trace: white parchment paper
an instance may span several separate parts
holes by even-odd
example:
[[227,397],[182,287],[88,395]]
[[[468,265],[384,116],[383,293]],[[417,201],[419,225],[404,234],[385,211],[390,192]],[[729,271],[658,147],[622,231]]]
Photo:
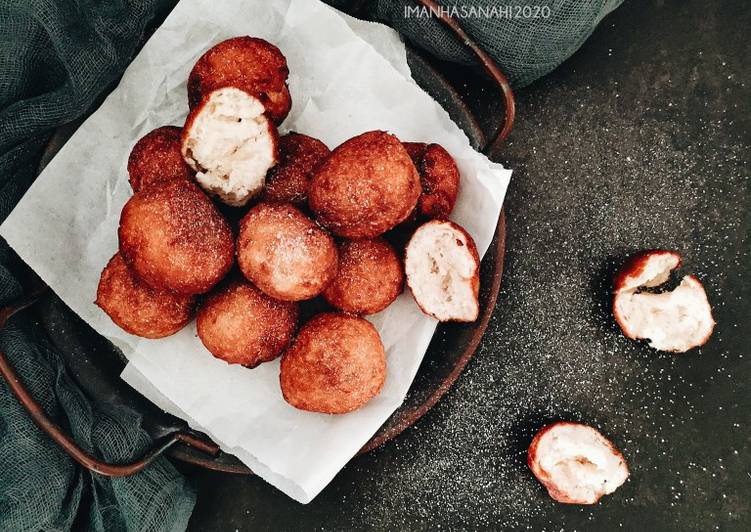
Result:
[[100,272],[116,249],[119,212],[131,193],[126,174],[126,160],[135,141],[156,126],[183,123],[187,112],[186,79],[195,60],[211,45],[228,37],[245,34],[261,37],[279,46],[287,58],[291,74],[289,84],[294,104],[281,132],[296,130],[322,139],[331,148],[361,132],[377,129],[390,131],[405,141],[439,142],[456,158],[462,177],[460,196],[452,218],[468,230],[483,255],[491,241],[511,173],[473,150],[463,132],[450,120],[446,112],[414,83],[409,74],[403,43],[395,32],[383,26],[352,19],[315,0],[182,0],[126,71],[119,85],[54,158],[0,229],[0,233],[75,313],[122,349],[130,361],[122,377],[152,401],[210,435],[226,451],[234,454],[261,476],[303,504],[315,497],[403,401],[437,324],[420,312],[408,294],[404,293],[390,308],[370,318],[381,334],[387,353],[388,376],[381,394],[357,412],[337,417],[298,411],[284,402],[278,385],[278,360],[252,370],[227,364],[210,356],[196,337],[194,324],[168,339],[146,340],[126,334],[93,304]]

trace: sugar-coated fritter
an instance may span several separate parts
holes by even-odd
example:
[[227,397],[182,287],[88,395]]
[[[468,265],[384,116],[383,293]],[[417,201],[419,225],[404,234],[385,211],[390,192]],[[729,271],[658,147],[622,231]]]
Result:
[[416,212],[418,218],[427,219],[444,219],[449,216],[455,205],[460,185],[460,176],[458,168],[452,156],[439,144],[411,143],[403,143],[418,171],[421,180],[422,192],[418,201]]
[[242,273],[262,291],[274,298],[290,301],[310,299],[321,293],[337,272],[338,253],[333,238],[303,213],[290,204],[260,203],[251,209],[240,222],[237,246],[238,263]]
[[225,276],[233,264],[234,245],[232,232],[229,225],[206,195],[194,183],[183,180],[176,180],[143,189],[130,198],[122,210],[118,235],[121,253],[125,261],[142,280],[154,288],[171,290],[185,294],[206,293]]
[[270,118],[277,124],[281,123],[287,115],[291,107],[291,97],[286,83],[289,72],[285,56],[277,47],[263,39],[246,36],[242,36],[225,40],[212,47],[199,58],[189,76],[187,85],[190,108],[195,107],[205,95],[214,90],[226,87],[235,87],[243,90],[260,100]]
[[313,173],[330,153],[328,147],[321,141],[312,137],[297,133],[289,133],[279,138],[280,160],[278,164],[270,170],[266,178],[266,185],[263,196],[264,200],[272,202],[288,202],[300,207],[307,206],[310,182]]
[[192,179],[193,172],[183,159],[181,152],[181,128],[174,126],[164,126],[153,130],[141,138],[134,146],[130,154],[127,165],[129,180],[134,193],[153,183],[177,179]]
[[268,296],[239,275],[227,283],[223,283],[205,299],[197,314],[197,333],[204,345],[214,356],[231,364],[239,364],[251,368],[275,358],[289,345],[296,329],[299,311],[297,303],[279,301]]
[[378,332],[372,324],[361,318],[339,313],[324,313],[316,316],[304,325],[292,345],[284,354],[281,361],[280,382],[283,395],[288,403],[298,409],[329,414],[342,414],[359,409],[379,393],[385,381],[386,365],[384,348]]
[[146,338],[161,338],[174,334],[185,326],[191,319],[195,305],[195,297],[188,295],[182,295],[171,291],[154,289],[142,281],[129,269],[118,252],[110,260],[102,272],[97,291],[96,304],[111,318],[113,322],[128,333]]
[[333,306],[341,310],[356,314],[373,314],[384,309],[395,300],[402,291],[404,283],[404,271],[402,263],[393,247],[382,238],[364,239],[343,242],[339,248],[339,268],[336,276],[323,293],[326,300]]
[[338,236],[352,239],[361,238],[372,238],[382,234],[407,218],[416,206],[421,190],[419,175],[407,151],[396,137],[381,130],[364,133],[345,142],[335,149],[314,174],[309,191],[309,205],[319,222]]

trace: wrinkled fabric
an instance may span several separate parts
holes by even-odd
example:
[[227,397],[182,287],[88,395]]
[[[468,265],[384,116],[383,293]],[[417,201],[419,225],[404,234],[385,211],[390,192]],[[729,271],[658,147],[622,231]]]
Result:
[[[621,4],[623,0],[437,0],[444,12],[456,18],[466,33],[495,59],[514,87],[523,87],[549,73],[571,56],[584,42],[603,18]],[[380,0],[361,2],[346,0],[327,0],[333,6],[346,10],[354,5],[362,6],[362,12],[369,18],[383,22],[395,28],[411,43],[444,60],[475,65],[476,60],[463,44],[435,17],[426,16],[414,0]]]
[[[0,220],[4,219],[33,181],[41,154],[53,129],[81,117],[99,101],[128,65],[151,22],[162,18],[173,2],[156,1],[32,0],[5,0],[0,7]],[[126,478],[112,479],[91,473],[80,467],[39,430],[4,382],[0,379],[0,531],[75,530],[114,531],[184,531],[195,503],[195,493],[168,460],[161,458],[140,473]],[[137,412],[120,412],[116,418],[91,403],[68,374],[61,358],[47,343],[44,333],[31,317],[31,311],[12,318],[0,334],[0,347],[31,393],[49,415],[85,449],[103,459],[117,463],[140,457],[152,445],[149,436],[142,430]],[[20,282],[25,268],[4,242],[0,242],[0,304],[5,305],[24,295]]]

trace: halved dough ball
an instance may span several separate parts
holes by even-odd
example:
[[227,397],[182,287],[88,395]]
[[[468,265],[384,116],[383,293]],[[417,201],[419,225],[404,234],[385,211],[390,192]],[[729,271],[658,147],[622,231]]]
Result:
[[613,311],[617,322],[626,336],[633,339],[648,339],[651,347],[661,351],[684,352],[707,342],[713,331],[715,324],[705,290],[699,280],[694,275],[685,276],[675,290],[658,293],[642,291],[640,289],[660,286],[669,279],[671,271],[680,265],[681,259],[679,253],[663,250],[649,250],[637,254],[630,258],[616,276],[614,287]]
[[630,474],[624,458],[618,449],[606,438],[594,428],[579,423],[567,422],[557,422],[542,428],[534,438],[528,450],[528,465],[537,479],[546,487],[550,496],[558,502],[573,504],[594,504],[604,495],[612,493],[625,482]]
[[452,156],[440,144],[410,143],[404,143],[405,148],[414,162],[420,176],[422,192],[418,201],[416,214],[423,219],[446,219],[453,210],[458,195],[460,179],[459,170]]
[[136,277],[126,264],[118,252],[110,260],[102,272],[97,291],[96,304],[111,318],[113,322],[128,333],[146,338],[161,338],[174,334],[188,324],[191,318],[195,304],[195,297],[188,295],[182,295],[170,291],[154,289]]
[[405,263],[407,282],[416,302],[425,313],[441,321],[453,321],[470,322],[476,320],[479,314],[479,256],[473,239],[463,228],[453,222],[433,220],[422,225],[415,231],[406,248]]
[[198,105],[202,98],[212,91],[223,87],[235,87],[243,90],[260,101],[269,117],[277,124],[281,123],[287,115],[291,107],[291,98],[286,82],[289,72],[285,57],[277,47],[263,39],[246,36],[242,36],[225,40],[210,48],[195,64],[188,78],[188,91],[189,105],[191,109]]
[[647,250],[635,254],[628,259],[617,273],[614,282],[615,293],[634,290],[644,287],[656,287],[668,281],[671,271],[679,267],[682,261],[679,253],[666,250]]
[[319,140],[306,135],[295,133],[290,133],[279,138],[280,156],[279,163],[271,169],[267,177],[263,196],[263,200],[271,202],[288,202],[300,207],[307,206],[310,183],[313,174],[330,152],[327,146]]
[[208,93],[197,107],[189,114],[183,129],[182,152],[184,159],[196,172],[196,180],[205,191],[230,206],[242,207],[262,190],[267,172],[278,161],[278,134],[275,127],[265,116],[260,101],[239,89],[228,87]]
[[335,149],[313,176],[309,193],[309,204],[317,219],[322,225],[337,235],[352,239],[377,237],[407,218],[416,206],[421,190],[419,175],[406,150],[396,137],[380,130],[364,133],[345,142]]
[[283,395],[287,402],[298,409],[331,414],[341,414],[359,409],[379,393],[385,381],[386,369],[385,351],[380,336],[373,325],[361,318],[338,313],[324,313],[316,316],[303,326],[293,344],[283,356],[281,363],[280,382]]
[[174,126],[164,126],[153,130],[140,139],[134,146],[130,154],[127,165],[129,180],[134,193],[154,183],[177,179],[191,179],[193,175],[191,168],[185,163],[181,153],[181,128]]
[[374,239],[365,239],[343,242],[339,248],[339,268],[336,276],[323,293],[325,299],[333,306],[341,310],[355,314],[372,314],[383,310],[395,300],[402,291],[404,280],[404,271],[401,261],[392,246],[381,237]]
[[337,248],[331,236],[291,204],[278,204],[260,203],[251,209],[240,222],[237,250],[239,267],[246,278],[267,294],[280,300],[295,301],[313,298],[322,292],[336,274],[338,258]]
[[194,183],[184,180],[174,180],[159,186],[149,187],[133,195],[122,210],[118,234],[121,253],[126,262],[141,279],[154,288],[171,290],[185,294],[206,293],[225,276],[233,264],[234,246],[232,230],[213,204]]
[[288,346],[292,339],[296,328],[299,311],[297,303],[279,301],[268,296],[244,279],[234,279],[227,283],[224,283],[207,297],[197,314],[197,333],[203,344],[214,356],[231,364],[239,364],[251,368],[275,358]]

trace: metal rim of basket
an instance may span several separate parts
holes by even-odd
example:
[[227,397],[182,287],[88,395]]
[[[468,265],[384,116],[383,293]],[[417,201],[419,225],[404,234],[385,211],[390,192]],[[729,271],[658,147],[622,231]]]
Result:
[[[182,443],[209,456],[216,456],[221,449],[213,442],[204,440],[187,429],[175,431],[156,441],[151,449],[138,459],[124,464],[113,464],[100,460],[80,447],[63,429],[48,417],[41,406],[30,394],[2,351],[0,351],[0,372],[13,393],[42,431],[52,438],[69,456],[82,466],[91,471],[105,476],[114,477],[128,476],[139,472],[177,443]],[[498,87],[503,98],[505,109],[504,122],[491,139],[486,144],[482,152],[488,153],[497,144],[504,141],[512,130],[515,117],[515,99],[509,81],[495,62],[477,43],[466,34],[457,20],[448,15],[434,0],[414,0],[430,11],[443,24],[475,55],[483,69]],[[47,286],[42,286],[20,301],[0,309],[0,328],[4,327],[8,320],[17,313],[33,305],[47,290]],[[447,391],[448,386],[430,398],[424,410],[429,409]],[[457,366],[458,373],[464,368],[465,361]],[[383,441],[376,445],[368,445],[364,450],[375,448]]]

